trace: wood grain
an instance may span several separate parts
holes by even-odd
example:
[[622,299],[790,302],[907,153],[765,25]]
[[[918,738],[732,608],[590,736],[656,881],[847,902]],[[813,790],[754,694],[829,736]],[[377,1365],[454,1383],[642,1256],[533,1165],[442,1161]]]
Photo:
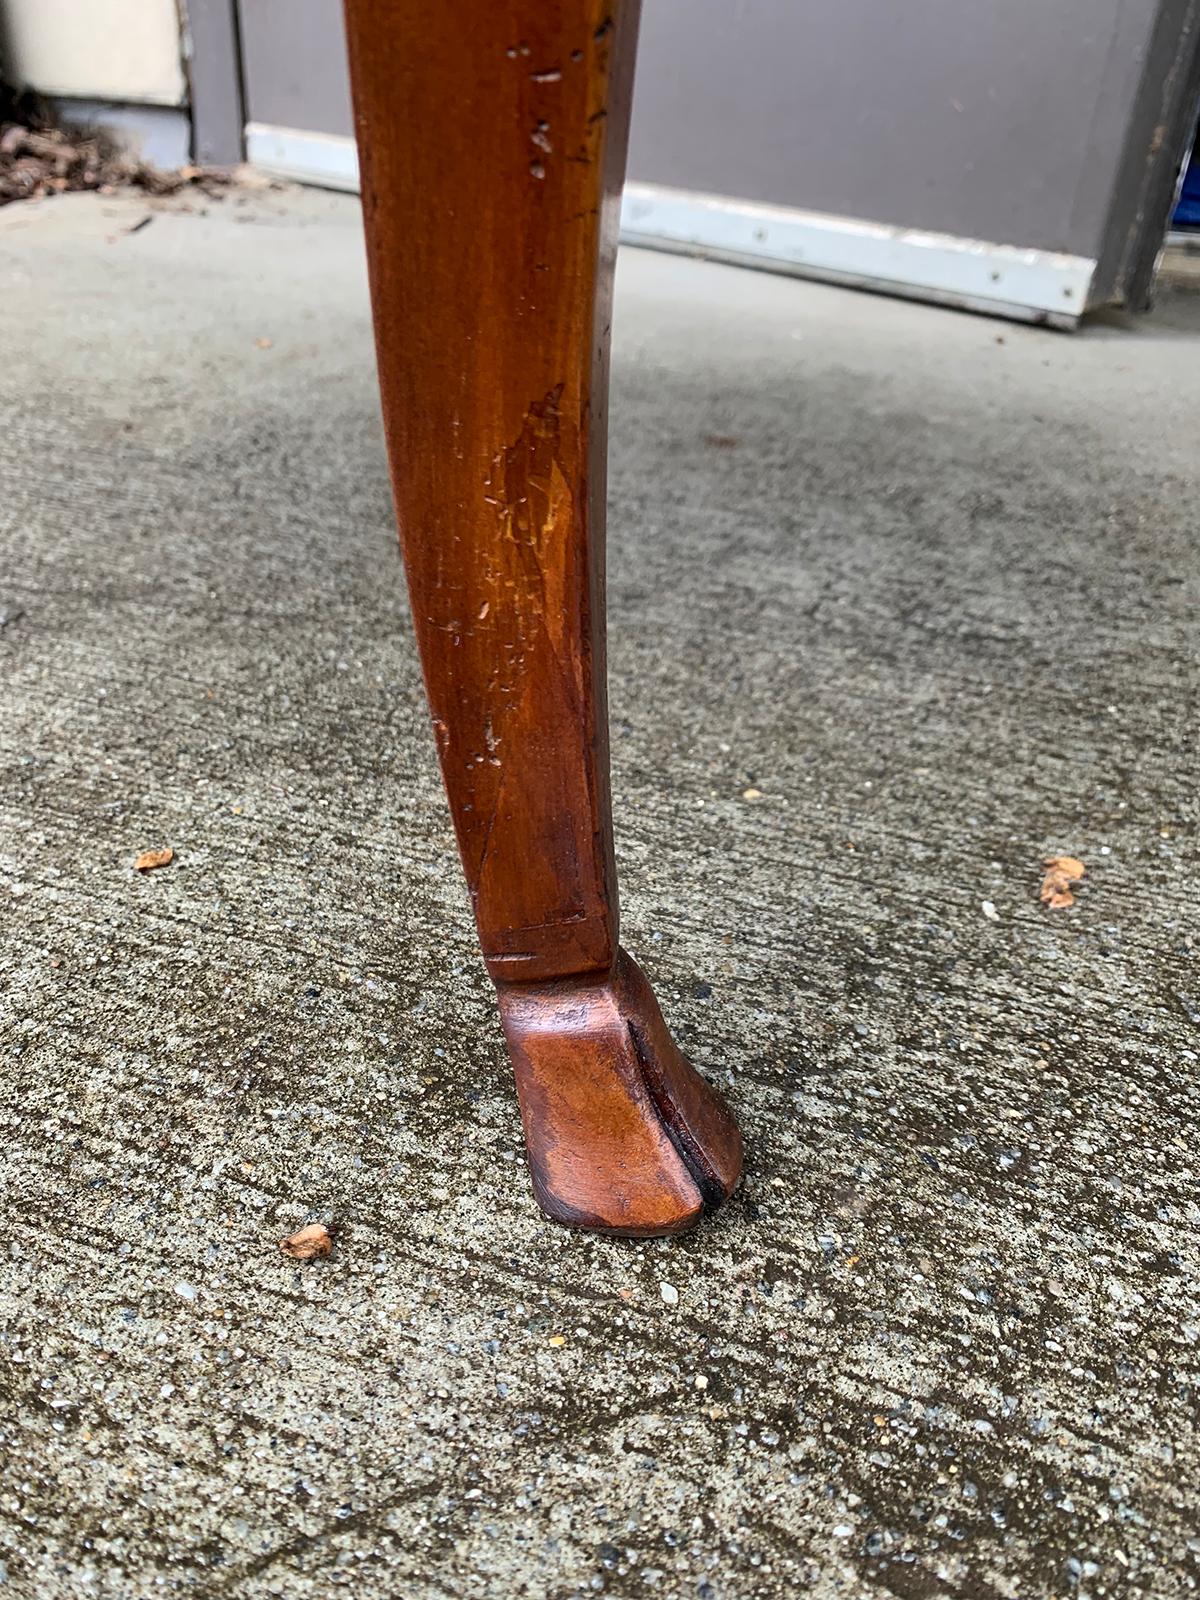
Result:
[[[434,729],[484,957],[501,994],[541,1204],[559,1218],[629,1233],[673,1231],[726,1193],[739,1168],[736,1130],[717,1106],[698,1123],[720,1148],[680,1157],[672,1130],[691,1069],[679,1057],[653,1099],[632,1064],[630,1027],[641,1027],[655,1057],[673,1052],[649,990],[620,951],[608,773],[603,591],[607,372],[613,268],[638,22],[637,0],[516,0],[448,6],[429,0],[346,0],[381,387],[398,519]],[[543,1085],[569,1082],[573,1114],[551,1132]],[[593,1014],[598,984],[608,998],[608,1023],[585,1041],[573,1021],[580,1007]],[[631,1191],[618,1176],[631,1162],[643,1176]]]

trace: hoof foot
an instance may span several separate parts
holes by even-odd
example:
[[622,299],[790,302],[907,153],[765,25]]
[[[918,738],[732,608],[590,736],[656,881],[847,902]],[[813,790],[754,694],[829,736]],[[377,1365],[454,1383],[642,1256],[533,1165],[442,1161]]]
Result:
[[623,951],[611,974],[578,976],[546,983],[498,985],[501,1016],[515,1073],[535,1194],[546,1215],[567,1225],[620,1236],[649,1237],[681,1233],[727,1198],[741,1173],[741,1140],[735,1122],[718,1093],[696,1072],[671,1039],[648,981]]

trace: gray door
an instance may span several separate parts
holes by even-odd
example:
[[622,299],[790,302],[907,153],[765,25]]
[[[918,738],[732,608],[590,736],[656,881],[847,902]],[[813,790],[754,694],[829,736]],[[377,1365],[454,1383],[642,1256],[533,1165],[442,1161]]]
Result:
[[[1195,118],[1200,0],[910,0],[904,7],[859,0],[645,0],[623,231],[628,239],[1070,325],[1088,305],[1142,302],[1169,212],[1175,175]],[[238,0],[251,159],[301,177],[353,187],[356,177],[340,0]]]
[[243,58],[243,83],[249,123],[301,130],[352,138],[353,130],[341,0],[238,0]]

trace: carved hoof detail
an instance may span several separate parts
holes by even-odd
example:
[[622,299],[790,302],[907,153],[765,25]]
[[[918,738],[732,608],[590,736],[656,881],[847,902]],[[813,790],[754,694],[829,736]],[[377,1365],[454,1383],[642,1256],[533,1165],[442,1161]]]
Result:
[[692,1067],[672,1040],[647,980],[630,957],[620,951],[613,972],[540,983],[498,984],[500,1010],[516,1078],[535,1196],[548,1217],[568,1225],[621,1236],[648,1237],[682,1232],[726,1199],[740,1176],[742,1147],[738,1129],[720,1096]]

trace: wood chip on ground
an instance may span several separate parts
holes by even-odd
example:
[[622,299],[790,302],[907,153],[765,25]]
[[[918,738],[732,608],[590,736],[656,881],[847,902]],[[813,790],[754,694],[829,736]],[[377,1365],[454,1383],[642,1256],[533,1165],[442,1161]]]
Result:
[[135,870],[143,872],[170,865],[174,858],[173,849],[169,848],[144,851],[138,855],[134,863]]
[[318,1222],[307,1225],[280,1242],[280,1248],[285,1255],[297,1260],[308,1260],[315,1257],[328,1255],[332,1251],[333,1235],[331,1228],[326,1224]]
[[1084,863],[1076,858],[1067,856],[1044,858],[1043,864],[1045,869],[1040,891],[1041,902],[1051,909],[1060,909],[1068,907],[1075,903],[1075,897],[1071,890],[1071,885],[1080,881],[1085,874]]

